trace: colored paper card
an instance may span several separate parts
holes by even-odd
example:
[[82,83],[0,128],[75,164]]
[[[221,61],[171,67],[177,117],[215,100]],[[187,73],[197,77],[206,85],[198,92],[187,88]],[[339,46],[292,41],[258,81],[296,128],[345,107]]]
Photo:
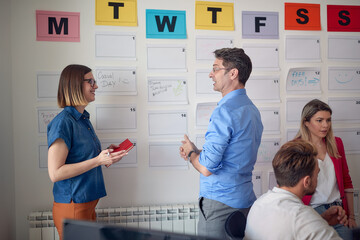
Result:
[[95,4],[95,24],[98,25],[126,26],[137,26],[137,0],[122,0],[118,1],[104,0],[96,0]]
[[285,3],[285,30],[321,30],[320,11],[320,4],[315,4],[295,3]]
[[279,16],[278,12],[264,12],[246,11],[242,11],[242,38],[248,38],[248,39],[252,38],[259,39],[279,39]]
[[216,2],[196,1],[195,6],[195,29],[218,30],[223,30],[234,31],[234,4],[232,3]]
[[69,42],[80,42],[80,13],[76,12],[68,12],[50,11],[46,11],[36,10],[36,41],[46,41]]
[[327,5],[327,21],[328,31],[345,32],[360,32],[360,6],[340,5]]
[[156,10],[146,9],[146,38],[163,39],[186,39],[186,11],[160,10]]

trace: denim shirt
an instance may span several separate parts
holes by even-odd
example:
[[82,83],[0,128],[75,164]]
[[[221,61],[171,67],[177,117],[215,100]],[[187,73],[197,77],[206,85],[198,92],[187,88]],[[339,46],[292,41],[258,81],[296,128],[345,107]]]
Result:
[[256,199],[253,189],[252,178],[252,172],[255,164],[263,130],[260,113],[256,107],[248,97],[245,89],[239,89],[229,93],[222,98],[218,105],[212,113],[205,137],[205,143],[199,157],[200,164],[206,167],[212,174],[207,177],[200,175],[200,197],[203,197],[221,202],[233,208],[247,208],[251,206]]
[[[70,164],[77,163],[96,157],[101,151],[101,145],[99,140],[96,135],[92,125],[89,119],[90,117],[89,113],[85,110],[83,114],[79,113],[74,107],[66,106],[50,123],[47,128],[47,134],[48,148],[59,138],[63,139],[69,151],[66,160],[65,164]],[[70,203],[71,199],[75,203],[83,203],[92,201],[100,198],[106,196],[106,192],[104,182],[101,166],[99,166],[75,177],[55,182],[53,188],[54,201],[58,203]]]

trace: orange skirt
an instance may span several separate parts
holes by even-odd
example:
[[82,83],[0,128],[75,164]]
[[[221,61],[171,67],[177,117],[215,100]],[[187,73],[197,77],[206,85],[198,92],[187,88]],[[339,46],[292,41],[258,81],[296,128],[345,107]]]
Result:
[[85,203],[74,203],[72,200],[71,203],[58,203],[54,202],[53,205],[53,219],[55,227],[56,227],[59,234],[60,240],[64,239],[63,238],[63,220],[66,219],[89,220],[95,221],[96,219],[96,215],[95,208],[99,200],[99,199],[93,201]]

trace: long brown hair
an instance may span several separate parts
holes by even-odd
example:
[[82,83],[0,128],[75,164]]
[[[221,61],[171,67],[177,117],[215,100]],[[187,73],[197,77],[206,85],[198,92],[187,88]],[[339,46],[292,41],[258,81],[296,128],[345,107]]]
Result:
[[59,82],[57,100],[58,105],[61,109],[67,106],[83,106],[88,104],[88,103],[84,96],[82,89],[82,84],[84,79],[84,75],[92,71],[88,66],[72,64],[64,68],[61,74]]
[[[317,112],[322,111],[326,111],[330,113],[331,116],[332,112],[332,111],[328,104],[325,103],[317,99],[313,99],[305,105],[302,111],[300,128],[295,138],[300,138],[309,141],[311,141],[311,134],[309,130],[305,124],[305,122],[309,122],[310,120]],[[332,125],[331,123],[328,133],[325,137],[325,141],[326,147],[328,152],[331,157],[339,158],[340,157],[336,144],[335,138],[333,134]]]

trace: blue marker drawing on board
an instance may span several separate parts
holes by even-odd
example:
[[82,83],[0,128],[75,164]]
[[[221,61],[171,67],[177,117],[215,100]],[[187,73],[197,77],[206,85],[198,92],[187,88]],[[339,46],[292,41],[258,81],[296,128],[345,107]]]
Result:
[[354,77],[354,75],[353,75],[349,78],[348,74],[347,73],[341,74],[343,73],[339,73],[337,77],[335,77],[336,82],[338,82],[340,84],[345,84],[350,82],[353,81]]

